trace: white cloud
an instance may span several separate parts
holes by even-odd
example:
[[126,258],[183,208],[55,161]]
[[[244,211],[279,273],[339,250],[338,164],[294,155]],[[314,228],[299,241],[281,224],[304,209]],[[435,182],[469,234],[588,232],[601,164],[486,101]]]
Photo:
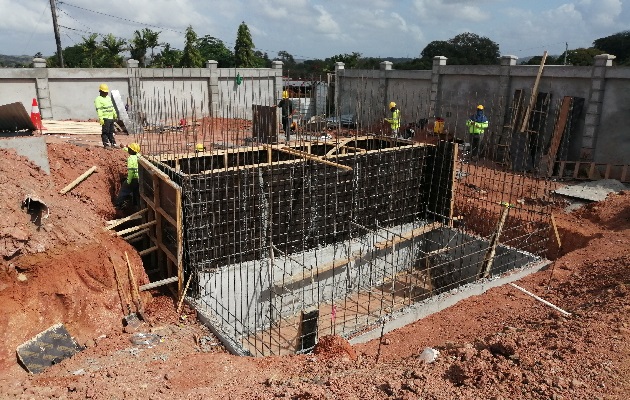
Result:
[[413,3],[418,15],[427,18],[435,18],[439,21],[451,21],[455,19],[481,22],[489,19],[492,14],[488,10],[487,6],[481,7],[478,2],[473,2],[465,0],[414,0]]

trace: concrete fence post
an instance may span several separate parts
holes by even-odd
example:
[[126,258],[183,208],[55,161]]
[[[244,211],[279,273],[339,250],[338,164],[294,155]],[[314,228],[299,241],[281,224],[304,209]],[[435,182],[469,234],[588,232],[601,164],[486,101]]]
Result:
[[[272,106],[277,105],[282,97],[283,85],[283,68],[284,62],[277,60],[272,62],[272,72],[275,73],[274,86],[274,103],[269,105]],[[279,127],[281,123],[281,112],[276,112],[276,120],[274,132],[276,137],[278,137]]]
[[[33,65],[35,69],[36,93],[40,114],[42,119],[53,119],[48,77],[48,71],[46,67],[46,60],[42,58],[33,58]],[[29,114],[31,109],[27,107]]]
[[602,105],[605,93],[607,67],[612,66],[612,61],[617,57],[607,54],[595,55],[591,76],[591,86],[586,109],[585,125],[580,154],[580,161],[593,161],[594,151],[596,147],[598,133],[602,110]]
[[335,68],[334,91],[334,103],[335,117],[340,118],[340,78],[343,74],[345,67],[345,63],[341,62],[335,62]]
[[384,106],[385,110],[388,110],[388,105],[390,101],[393,101],[400,105],[400,100],[395,98],[395,94],[390,94],[388,89],[389,79],[388,77],[389,73],[392,69],[393,63],[389,61],[384,61],[379,64],[380,73],[379,76],[379,83],[378,92],[381,98],[381,104]]
[[139,64],[138,60],[132,59],[128,59],[126,62],[127,68],[129,91],[129,97],[131,100],[131,109],[134,109],[139,112],[142,104],[141,95],[141,82]]
[[219,117],[219,108],[218,104],[219,98],[219,82],[218,61],[212,60],[208,60],[206,63],[206,67],[210,72],[208,82],[208,92],[209,112],[211,116],[215,117]]
[[436,117],[440,106],[440,87],[441,79],[440,75],[441,71],[441,67],[447,65],[447,57],[441,56],[435,56],[433,59],[431,82],[430,102],[429,113],[429,117]]

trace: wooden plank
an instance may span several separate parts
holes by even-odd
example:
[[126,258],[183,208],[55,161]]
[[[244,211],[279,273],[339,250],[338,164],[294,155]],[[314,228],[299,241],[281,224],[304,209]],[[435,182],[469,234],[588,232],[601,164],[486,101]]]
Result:
[[183,290],[183,281],[184,277],[183,272],[183,242],[182,209],[182,205],[181,192],[176,192],[176,209],[177,221],[175,221],[176,225],[177,235],[177,266],[178,288],[178,292],[182,298],[185,296],[185,290]]
[[558,175],[561,179],[563,176],[566,165],[566,161],[561,161]]
[[604,177],[604,179],[609,179],[612,165],[611,164],[607,164],[606,167]]
[[502,213],[496,230],[491,240],[490,246],[486,254],[478,272],[478,278],[485,278],[489,277],[492,267],[495,256],[496,251],[503,228],[509,212],[510,206],[506,205]]
[[590,165],[588,173],[588,179],[593,180],[594,178],[596,164],[593,161]]
[[142,256],[143,256],[150,253],[158,250],[158,246],[154,246],[149,248],[138,252],[139,255]]
[[97,170],[97,166],[92,166],[91,168],[86,171],[81,175],[65,187],[58,193],[63,194],[64,194],[71,190],[88,177]]
[[351,138],[346,138],[336,143],[338,144],[334,145],[334,147],[325,154],[324,157],[328,157],[332,155],[335,152],[339,150],[339,148],[343,146],[351,141],[355,140]]
[[154,282],[140,286],[139,289],[140,291],[144,291],[148,290],[162,286],[177,282],[178,277],[172,277]]
[[531,111],[535,104],[538,92],[538,88],[540,80],[543,70],[544,66],[547,56],[547,51],[544,51],[535,81],[529,103],[526,109],[521,128],[520,132],[525,132],[527,129],[528,122]]
[[156,224],[156,221],[150,221],[150,222],[133,227],[117,232],[118,237],[119,236],[123,236],[128,233],[134,232],[144,228],[152,226]]
[[579,172],[580,162],[578,161],[579,162],[575,162],[575,165],[573,173],[573,178],[576,179],[577,179]]
[[622,169],[622,171],[620,179],[621,182],[626,182],[628,173],[628,165],[624,165]]
[[150,232],[149,231],[149,229],[147,228],[140,231],[134,233],[130,235],[126,236],[123,237],[124,240],[129,241],[137,238],[140,237],[146,233]]
[[110,230],[124,223],[133,219],[137,219],[141,217],[142,214],[146,212],[149,208],[145,208],[128,216],[120,219],[109,221],[107,221],[108,226],[103,229],[105,230]]
[[560,238],[556,223],[555,224],[555,219],[553,214],[550,215],[552,226],[554,231],[558,246],[559,249],[563,248],[562,247],[561,239]]
[[384,240],[386,241],[377,242],[374,247],[378,250],[382,250],[393,246],[400,243],[405,242],[436,229],[443,227],[443,224],[439,222],[434,222],[429,224],[425,225],[402,234],[392,239]]
[[453,228],[453,219],[455,203],[455,195],[454,190],[456,183],[456,172],[458,156],[458,148],[459,146],[455,143],[453,143],[453,156],[452,165],[451,182],[450,186],[451,190],[450,202],[448,218],[449,218],[448,222],[448,226]]
[[332,162],[302,151],[296,150],[291,148],[283,147],[274,147],[275,150],[298,156],[304,159],[315,161],[321,163],[339,168],[344,170],[351,171],[352,167]]
[[569,114],[573,100],[571,96],[565,96],[563,99],[552,136],[548,153],[543,157],[543,161],[541,164],[544,168],[546,165],[546,173],[549,178],[553,173],[553,169],[562,137],[567,125]]
[[[139,154],[138,159],[139,163],[146,169],[150,171],[153,174],[157,175],[168,185],[177,191],[181,191],[181,187],[170,179],[170,177],[156,167],[149,161]],[[166,166],[169,168],[171,167]]]

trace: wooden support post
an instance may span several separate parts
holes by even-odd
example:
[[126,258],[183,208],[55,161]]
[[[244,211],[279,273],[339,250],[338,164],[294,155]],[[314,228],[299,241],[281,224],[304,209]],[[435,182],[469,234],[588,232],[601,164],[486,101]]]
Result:
[[120,219],[115,220],[107,221],[108,226],[103,229],[105,230],[110,230],[128,221],[140,218],[142,214],[149,210],[147,209],[149,208],[145,208],[128,216]]
[[419,236],[429,232],[436,229],[443,227],[443,224],[439,222],[433,222],[433,223],[425,225],[402,234],[394,238],[376,243],[374,247],[378,250],[382,250],[387,248],[392,247],[397,244],[411,240]]
[[64,194],[71,190],[84,180],[89,176],[96,171],[97,167],[93,166],[65,187],[58,193],[63,194]]
[[552,213],[550,217],[551,219],[552,227],[554,231],[558,246],[559,250],[562,246],[562,245],[561,241],[557,227],[554,216]]
[[501,234],[509,212],[511,206],[507,203],[502,213],[496,230],[491,240],[489,248],[480,267],[478,274],[479,278],[485,278],[489,277],[494,259],[499,240]]
[[191,273],[184,288],[183,292],[181,292],[179,301],[176,312],[178,313],[176,314],[180,314],[181,310],[185,297],[186,293],[188,289],[193,276],[193,274]]
[[138,254],[141,256],[143,256],[150,253],[155,251],[158,250],[158,245],[151,247],[147,249],[138,252]]
[[529,103],[526,109],[520,131],[522,133],[526,132],[529,118],[530,114],[532,110],[535,105],[536,99],[538,92],[538,87],[539,83],[547,56],[547,51],[544,51],[535,81]]
[[154,225],[156,224],[156,221],[152,221],[150,222],[133,227],[117,232],[118,237],[119,236],[123,236],[128,233],[134,232]]
[[149,230],[150,229],[146,228],[139,231],[133,233],[127,236],[121,237],[125,240],[128,241],[132,241],[141,237],[145,234],[149,232]]

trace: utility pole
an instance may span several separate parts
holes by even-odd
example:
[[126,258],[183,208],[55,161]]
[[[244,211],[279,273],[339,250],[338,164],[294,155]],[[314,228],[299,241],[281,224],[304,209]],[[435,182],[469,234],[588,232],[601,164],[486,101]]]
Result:
[[564,64],[566,67],[567,63],[568,46],[568,42],[565,42],[565,47],[564,60]]
[[50,0],[50,4],[51,8],[53,24],[56,43],[59,63],[61,68],[64,68],[64,64],[61,43],[59,29],[57,21],[57,17],[55,4],[55,0]]

